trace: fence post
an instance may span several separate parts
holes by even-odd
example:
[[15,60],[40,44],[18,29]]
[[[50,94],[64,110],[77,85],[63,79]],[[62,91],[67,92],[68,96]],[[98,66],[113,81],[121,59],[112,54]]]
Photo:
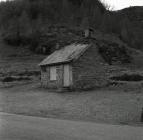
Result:
[[141,116],[141,122],[143,122],[143,109],[142,107]]

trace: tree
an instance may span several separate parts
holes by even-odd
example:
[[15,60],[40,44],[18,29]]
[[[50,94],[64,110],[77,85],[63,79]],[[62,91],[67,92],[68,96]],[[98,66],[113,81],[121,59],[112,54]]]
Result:
[[19,20],[19,25],[20,35],[23,35],[21,36],[26,35],[31,33],[31,24],[29,23],[31,23],[30,19],[27,14],[26,11],[23,11],[23,12],[20,17]]
[[132,29],[131,25],[132,26],[130,21],[127,16],[123,18],[120,23],[121,31],[120,33],[121,37],[124,41],[129,43],[131,40],[132,36],[131,27]]
[[100,28],[100,30],[107,33],[108,32],[112,32],[112,25],[111,16],[110,12],[105,12],[103,16]]
[[100,25],[102,20],[102,14],[99,8],[98,7],[94,7],[96,8],[93,8],[92,12],[93,10],[93,14],[90,18],[90,26],[97,29],[97,27],[98,29]]

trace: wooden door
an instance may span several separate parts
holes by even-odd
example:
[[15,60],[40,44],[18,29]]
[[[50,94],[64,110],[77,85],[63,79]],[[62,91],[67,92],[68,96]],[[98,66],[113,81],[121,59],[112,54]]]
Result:
[[72,74],[71,73],[70,65],[66,64],[68,65],[64,65],[64,72],[63,76],[64,82],[64,87],[67,87],[71,85]]

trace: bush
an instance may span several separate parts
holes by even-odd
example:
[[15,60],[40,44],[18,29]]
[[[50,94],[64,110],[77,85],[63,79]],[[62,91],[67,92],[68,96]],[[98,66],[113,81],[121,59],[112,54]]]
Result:
[[31,37],[25,36],[21,36],[20,39],[20,44],[23,45],[29,45],[31,42]]
[[137,74],[127,75],[129,74],[125,74],[120,76],[111,77],[112,80],[121,81],[142,81],[143,80],[143,76]]
[[13,34],[7,34],[3,36],[4,41],[9,45],[13,45],[12,46],[16,45],[16,46],[20,45],[20,38]]
[[98,45],[99,49],[98,47],[99,52],[103,58],[107,63],[111,65],[113,62],[119,62],[124,64],[125,63],[129,63],[131,62],[131,58],[126,47],[124,46],[119,46],[119,45],[115,43],[110,43],[106,42],[101,46],[100,44]]
[[31,40],[31,38],[27,36],[18,36],[15,34],[5,34],[3,37],[4,41],[9,45],[16,46],[22,45],[26,45],[30,44]]
[[32,75],[39,76],[40,75],[40,71],[27,71],[17,74],[20,76],[34,76]]
[[8,82],[19,81],[28,80],[32,80],[30,78],[26,77],[7,77],[3,79],[2,82]]

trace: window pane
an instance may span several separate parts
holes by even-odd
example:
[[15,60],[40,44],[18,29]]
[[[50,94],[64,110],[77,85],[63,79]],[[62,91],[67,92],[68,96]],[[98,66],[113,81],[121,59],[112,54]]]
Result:
[[57,80],[57,72],[56,67],[50,67],[50,80]]

